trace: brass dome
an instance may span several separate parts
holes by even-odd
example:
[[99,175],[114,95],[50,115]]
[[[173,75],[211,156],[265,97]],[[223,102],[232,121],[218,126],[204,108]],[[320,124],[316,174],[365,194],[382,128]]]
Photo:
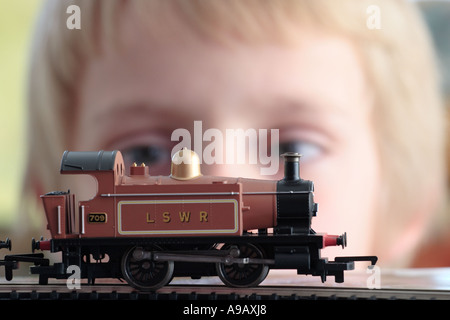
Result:
[[192,179],[198,177],[202,175],[200,169],[200,160],[197,154],[193,151],[186,148],[184,148],[174,154],[172,158],[171,167],[171,177],[178,180],[187,180]]

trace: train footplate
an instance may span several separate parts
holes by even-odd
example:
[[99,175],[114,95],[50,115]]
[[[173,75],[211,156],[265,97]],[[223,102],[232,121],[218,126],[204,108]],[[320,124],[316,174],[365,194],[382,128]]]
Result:
[[[377,256],[345,256],[343,257],[336,257],[334,261],[327,262],[325,265],[326,275],[335,275],[335,282],[340,283],[344,282],[344,270],[354,270],[354,262],[366,261],[370,262],[372,267],[375,265],[378,259]],[[326,281],[325,280],[325,276],[322,276],[322,282]]]

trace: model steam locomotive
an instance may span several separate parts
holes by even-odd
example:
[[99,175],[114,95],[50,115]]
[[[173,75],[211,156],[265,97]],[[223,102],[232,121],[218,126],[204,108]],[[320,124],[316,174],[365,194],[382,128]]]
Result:
[[50,240],[32,241],[32,250],[61,252],[61,261],[51,265],[42,253],[6,257],[10,263],[5,265],[8,281],[12,278],[13,262],[17,260],[35,262],[30,269],[32,274],[38,274],[40,284],[46,284],[49,278],[68,278],[67,267],[74,265],[80,267],[81,277],[92,283],[98,278],[121,278],[137,289],[147,291],[155,290],[169,283],[173,277],[190,277],[197,279],[206,276],[218,276],[227,286],[240,287],[256,286],[264,280],[270,269],[296,269],[298,274],[308,274],[321,277],[324,282],[327,276],[334,276],[336,282],[343,282],[345,270],[353,270],[355,261],[370,261],[373,266],[378,258],[374,256],[339,257],[332,261],[321,257],[321,249],[327,246],[346,246],[346,234],[338,235],[317,234],[311,228],[311,220],[317,214],[318,206],[313,199],[314,183],[299,177],[299,153],[284,153],[284,177],[280,181],[208,176],[201,175],[199,157],[192,150],[182,149],[173,156],[170,176],[151,176],[145,164],[131,166],[129,175],[125,174],[124,162],[120,151],[78,152],[64,152],[61,164],[61,174],[89,174],[97,180],[97,193],[93,199],[76,203],[74,194],[67,192],[51,192],[42,196],[43,203],[51,236]]

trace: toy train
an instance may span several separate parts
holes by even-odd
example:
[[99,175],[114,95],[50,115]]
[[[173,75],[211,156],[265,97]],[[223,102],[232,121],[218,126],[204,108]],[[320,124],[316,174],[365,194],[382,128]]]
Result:
[[61,164],[61,174],[89,174],[97,180],[97,193],[93,199],[76,203],[74,194],[67,192],[51,192],[41,196],[51,235],[51,240],[32,241],[32,250],[61,252],[61,261],[51,265],[42,253],[6,256],[10,263],[5,265],[7,280],[11,279],[15,261],[35,262],[30,268],[31,274],[39,274],[39,284],[46,284],[49,278],[68,278],[67,268],[72,265],[79,266],[82,278],[93,284],[96,278],[123,278],[134,288],[145,291],[153,291],[169,283],[173,277],[189,277],[196,279],[206,276],[218,276],[226,286],[247,287],[259,285],[266,277],[270,269],[294,269],[300,274],[320,276],[323,282],[327,276],[334,276],[336,282],[344,282],[344,271],[353,269],[355,261],[370,261],[373,266],[377,260],[377,256],[336,257],[335,262],[321,257],[321,249],[327,246],[346,246],[346,233],[340,236],[315,233],[311,228],[311,220],[317,214],[318,206],[313,199],[314,183],[300,178],[300,155],[296,153],[284,154],[284,177],[280,181],[208,176],[201,175],[199,157],[192,150],[182,149],[173,156],[170,176],[150,176],[149,166],[133,164],[127,176],[121,151],[77,152],[64,152]]

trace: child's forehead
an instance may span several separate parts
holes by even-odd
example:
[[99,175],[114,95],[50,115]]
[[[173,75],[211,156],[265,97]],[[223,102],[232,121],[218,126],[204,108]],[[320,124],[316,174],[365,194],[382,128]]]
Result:
[[282,5],[284,1],[274,1],[272,5],[265,5],[260,1],[177,1],[167,0],[165,1],[143,1],[129,2],[122,6],[119,12],[116,8],[116,14],[111,19],[104,19],[104,23],[100,27],[104,29],[103,33],[109,33],[110,37],[102,37],[102,40],[113,41],[120,35],[126,39],[136,38],[136,30],[140,29],[141,35],[153,40],[174,38],[178,41],[192,41],[193,39],[224,44],[239,42],[257,44],[270,42],[275,43],[290,44],[297,41],[299,36],[299,30],[308,29],[312,30],[320,28],[320,23],[312,20],[310,15],[300,10],[293,14],[291,8],[299,9],[304,6],[301,1],[294,5],[295,1],[286,1],[290,6]]

